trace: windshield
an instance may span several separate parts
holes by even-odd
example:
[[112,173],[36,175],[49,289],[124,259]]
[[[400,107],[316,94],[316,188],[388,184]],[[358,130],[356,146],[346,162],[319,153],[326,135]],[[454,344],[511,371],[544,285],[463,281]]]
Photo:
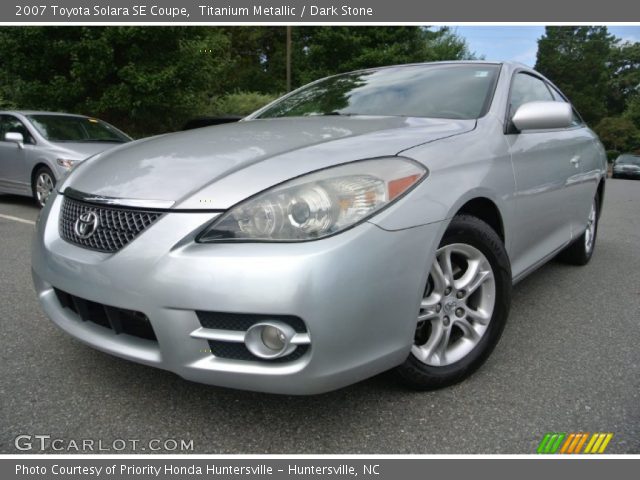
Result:
[[102,121],[94,118],[57,115],[40,115],[29,115],[28,117],[43,137],[50,141],[57,142],[106,142],[121,143],[128,142],[130,139],[117,129]]
[[356,72],[330,77],[309,85],[277,102],[255,117],[260,118],[324,115],[356,115],[421,117],[463,119],[473,119],[481,117],[488,110],[500,65],[482,64],[437,64],[433,65],[416,65],[386,68],[377,70]]
[[615,163],[617,164],[636,165],[640,166],[640,156],[632,155],[622,155],[617,159]]

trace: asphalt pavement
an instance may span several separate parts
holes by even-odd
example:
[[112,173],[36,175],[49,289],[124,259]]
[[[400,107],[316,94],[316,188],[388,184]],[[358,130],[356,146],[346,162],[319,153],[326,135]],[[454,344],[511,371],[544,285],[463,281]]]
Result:
[[545,432],[613,432],[607,453],[640,453],[640,181],[609,180],[595,255],[586,267],[570,267],[554,260],[515,286],[511,314],[501,341],[486,365],[466,382],[440,391],[421,393],[405,390],[387,373],[335,392],[311,397],[290,397],[238,391],[191,383],[167,372],[125,361],[91,349],[59,330],[43,315],[30,282],[30,245],[34,225],[16,220],[35,221],[38,211],[30,200],[0,194],[0,453],[19,453],[13,442],[18,435],[48,435],[68,441],[101,440],[102,448],[121,449],[118,439],[128,440],[124,453],[131,452],[131,440],[139,440],[137,452],[152,439],[194,440],[192,453],[329,454],[395,454],[534,453]]

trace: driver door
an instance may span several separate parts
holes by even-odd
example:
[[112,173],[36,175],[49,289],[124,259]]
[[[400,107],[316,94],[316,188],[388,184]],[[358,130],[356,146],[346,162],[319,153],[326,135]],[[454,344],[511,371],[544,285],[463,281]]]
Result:
[[[0,185],[3,190],[18,193],[26,193],[30,192],[30,175],[27,157],[31,153],[33,141],[32,137],[25,125],[16,116],[4,114],[0,116]],[[5,134],[11,132],[17,132],[22,134],[24,138],[24,146],[22,147],[13,142],[5,141]]]
[[552,94],[544,80],[527,72],[519,72],[514,75],[511,87],[508,118],[510,126],[506,136],[510,148],[516,187],[516,226],[512,244],[512,266],[514,278],[523,273],[565,246],[571,239],[571,213],[570,188],[571,178],[578,172],[573,161],[576,151],[573,133],[568,129],[534,130],[520,132],[514,131],[510,119],[522,104],[534,101],[554,101]]

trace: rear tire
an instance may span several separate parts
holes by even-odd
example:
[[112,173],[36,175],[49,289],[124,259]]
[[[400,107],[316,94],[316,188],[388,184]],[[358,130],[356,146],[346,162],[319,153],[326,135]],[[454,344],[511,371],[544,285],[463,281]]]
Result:
[[599,198],[597,195],[593,201],[588,220],[587,227],[584,233],[580,236],[563,251],[560,253],[558,258],[565,263],[580,266],[586,265],[592,257],[595,246],[597,236],[600,207],[599,202]]
[[484,221],[469,215],[458,215],[453,219],[442,240],[430,273],[420,311],[412,350],[405,362],[396,369],[399,378],[409,387],[420,390],[429,390],[445,387],[461,381],[480,367],[488,357],[498,342],[505,326],[510,306],[512,283],[510,264],[504,245],[497,233]]
[[55,187],[56,183],[55,177],[52,171],[46,166],[40,166],[33,175],[32,186],[32,193],[34,199],[40,208],[44,207],[47,200]]

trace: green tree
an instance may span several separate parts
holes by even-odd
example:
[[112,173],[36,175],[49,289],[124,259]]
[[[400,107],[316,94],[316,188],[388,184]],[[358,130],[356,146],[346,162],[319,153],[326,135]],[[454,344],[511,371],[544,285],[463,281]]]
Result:
[[640,129],[640,94],[637,94],[631,98],[627,105],[627,107],[624,113],[625,117],[632,121],[636,128]]
[[555,26],[545,28],[545,34],[539,39],[536,65],[536,69],[549,78],[566,94],[586,121],[592,124],[596,124],[607,115],[607,99],[610,83],[610,55],[616,39],[610,35],[606,26]]
[[636,150],[640,144],[640,131],[629,118],[623,117],[605,117],[596,125],[595,130],[603,143],[608,150],[616,150],[620,152],[626,152]]
[[244,27],[226,27],[222,29],[214,27],[210,28],[213,35],[219,35],[221,30],[228,39],[229,68],[223,73],[223,80],[228,90],[241,91],[251,91],[265,93],[281,92],[285,91],[285,27],[259,27],[248,26]]
[[474,60],[479,59],[474,52],[470,51],[466,40],[448,27],[442,27],[435,30],[425,30],[425,35],[427,43],[427,48],[428,52],[425,61],[468,60]]
[[220,31],[216,32],[202,27],[2,27],[0,31],[0,51],[11,53],[0,58],[0,96],[23,109],[42,109],[80,113],[97,116],[112,122],[132,134],[142,135],[175,129],[189,116],[203,108],[208,97],[223,90],[219,74],[227,65],[228,38]]
[[325,76],[358,69],[387,65],[440,60],[456,60],[473,58],[467,47],[466,42],[446,27],[434,30],[418,27],[366,27],[340,26],[338,27],[302,27],[294,28],[294,53],[293,57],[294,83],[300,85]]
[[[623,43],[618,43],[612,48],[609,62],[610,78],[608,96],[608,107],[609,115],[617,115],[623,113],[633,101],[637,102],[640,91],[640,43],[635,42],[625,42]],[[635,125],[640,127],[640,122]]]

